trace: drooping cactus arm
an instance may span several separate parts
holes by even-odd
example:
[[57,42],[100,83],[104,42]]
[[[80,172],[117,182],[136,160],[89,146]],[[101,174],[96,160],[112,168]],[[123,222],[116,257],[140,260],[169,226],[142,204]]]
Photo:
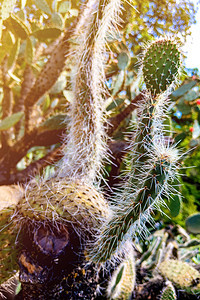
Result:
[[73,82],[74,98],[71,109],[71,117],[70,130],[66,142],[65,156],[63,160],[62,169],[62,174],[72,177],[81,177],[85,180],[93,182],[100,171],[105,153],[105,144],[106,136],[104,130],[104,104],[103,100],[104,88],[104,61],[106,38],[107,34],[111,32],[116,21],[120,10],[120,0],[101,1],[90,1],[93,7],[93,11],[86,19],[81,21],[85,24],[82,29],[78,28],[79,36],[75,38],[81,37],[79,46],[74,57],[75,61],[75,66]]

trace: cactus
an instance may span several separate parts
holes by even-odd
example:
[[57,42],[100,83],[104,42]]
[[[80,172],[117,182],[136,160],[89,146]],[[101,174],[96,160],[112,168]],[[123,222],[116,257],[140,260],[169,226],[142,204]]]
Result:
[[106,139],[103,125],[104,123],[103,100],[105,76],[103,67],[104,63],[104,58],[103,54],[105,50],[106,35],[112,32],[115,24],[118,20],[118,15],[120,11],[120,0],[104,1],[97,1],[91,0],[88,3],[85,13],[79,23],[75,32],[75,38],[77,39],[79,46],[76,50],[76,54],[74,58],[75,62],[75,75],[73,79],[74,99],[71,109],[71,121],[69,134],[66,141],[66,147],[64,151],[64,158],[60,166],[62,175],[70,177],[78,176],[86,181],[93,182],[100,173],[102,164],[102,160],[105,156],[105,143]]
[[72,223],[78,228],[91,231],[98,227],[103,218],[106,218],[108,214],[108,207],[102,195],[95,190],[95,188],[85,184],[79,180],[71,181],[70,179],[63,177],[65,178],[53,178],[47,181],[36,181],[32,181],[27,187],[25,191],[25,196],[18,202],[17,209],[18,214],[16,217],[21,220],[26,219],[33,222],[50,221],[55,223],[68,222]]
[[[165,126],[163,123],[168,102],[166,97],[166,93],[160,93],[160,89],[158,94],[153,95],[148,90],[144,96],[144,100],[140,103],[138,115],[139,115],[138,126],[132,138],[129,157],[132,157],[128,161],[130,167],[123,183],[123,192],[116,195],[116,204],[112,208],[113,213],[107,223],[103,225],[97,238],[95,246],[87,252],[89,256],[95,262],[101,261],[104,262],[112,258],[113,254],[117,256],[123,248],[124,241],[134,238],[136,233],[145,234],[145,221],[153,221],[150,214],[155,208],[160,209],[160,206],[164,204],[163,196],[169,197],[169,193],[173,192],[173,188],[169,183],[173,182],[177,176],[178,162],[179,158],[177,150],[167,142],[164,135],[165,131]],[[167,89],[169,81],[171,85],[176,81],[179,69],[174,70],[173,77],[170,71],[165,78],[165,86]],[[159,44],[162,50],[164,44],[169,44],[168,38],[166,41]],[[147,73],[145,62],[143,65],[143,74]],[[177,49],[175,56],[180,60],[179,50]],[[170,63],[167,67],[173,70],[174,63]],[[151,50],[148,55],[154,56]],[[144,58],[144,63],[147,55],[146,52]],[[179,67],[181,62],[176,62]],[[170,40],[170,48],[172,44]]]
[[108,286],[107,290],[107,294],[110,300],[111,299],[121,300],[123,299],[125,300],[130,299],[132,293],[135,285],[136,273],[135,269],[134,254],[130,246],[130,251],[129,253],[119,265],[115,271],[114,272]]
[[16,248],[16,242],[17,242],[16,238],[18,230],[14,225],[13,219],[15,215],[16,206],[18,202],[23,196],[23,189],[18,186],[11,186],[9,187],[5,186],[1,186],[0,189],[1,196],[0,211],[0,250],[1,248],[0,255],[0,284],[11,277],[14,271],[18,270],[17,259],[18,251]]
[[176,287],[184,290],[189,293],[199,293],[200,291],[200,282],[199,284],[200,278],[200,273],[194,268],[187,263],[185,262],[169,259],[171,260],[166,260],[161,263],[158,268],[159,271],[163,276],[167,278],[174,283]]
[[0,249],[1,247],[0,256],[0,284],[11,277],[13,275],[13,271],[14,271],[18,270],[17,259],[18,252],[15,246],[17,232],[16,228],[14,228],[12,220],[11,222],[11,217],[13,216],[15,208],[14,206],[1,210],[0,215]]
[[176,292],[171,282],[169,281],[166,282],[166,287],[163,289],[162,294],[160,300],[175,300],[177,299]]
[[142,62],[143,62],[143,70],[144,80],[146,84],[147,89],[149,89],[153,95],[161,93],[169,89],[173,85],[175,84],[178,76],[177,76],[180,71],[181,60],[180,59],[181,54],[178,46],[176,42],[169,38],[161,38],[152,43],[149,44],[145,50]]
[[[76,54],[72,59],[75,65],[74,72],[72,78],[74,98],[70,111],[71,119],[69,133],[65,141],[64,157],[58,166],[59,171],[51,178],[46,180],[41,177],[27,185],[24,196],[17,205],[13,221],[17,231],[22,228],[20,235],[26,234],[25,230],[22,225],[28,225],[30,230],[36,228],[35,232],[45,234],[45,225],[56,227],[57,231],[52,228],[52,235],[56,235],[59,231],[59,226],[70,224],[81,237],[87,237],[85,256],[90,263],[104,263],[116,257],[125,255],[125,259],[114,273],[108,288],[108,294],[111,299],[126,299],[130,296],[134,286],[135,276],[133,257],[127,257],[126,247],[138,233],[145,236],[146,232],[145,223],[153,221],[151,214],[154,209],[161,209],[161,205],[165,204],[163,197],[170,197],[169,194],[175,191],[171,185],[177,177],[179,155],[177,150],[165,138],[166,127],[165,122],[167,108],[169,103],[167,96],[177,82],[181,64],[181,55],[175,42],[168,38],[158,40],[147,47],[144,53],[142,62],[144,79],[146,83],[147,90],[144,92],[143,99],[138,106],[138,125],[133,134],[128,156],[125,161],[130,165],[120,187],[120,192],[115,195],[114,203],[109,207],[98,188],[96,183],[99,178],[103,160],[106,155],[106,136],[104,128],[104,112],[103,108],[104,82],[104,59],[103,54],[105,50],[106,37],[113,29],[118,22],[121,0],[89,0],[74,32],[74,39],[79,44],[72,47]],[[29,261],[29,254],[22,251],[19,260],[21,266],[36,267],[35,269],[40,270],[40,266]],[[28,237],[34,238],[34,233]]]

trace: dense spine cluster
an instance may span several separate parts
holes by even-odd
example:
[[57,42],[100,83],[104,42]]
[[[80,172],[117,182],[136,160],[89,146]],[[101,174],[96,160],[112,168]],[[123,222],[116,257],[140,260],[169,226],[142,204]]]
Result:
[[91,232],[97,228],[103,219],[107,217],[108,213],[108,208],[103,197],[95,189],[95,188],[83,183],[82,181],[78,180],[73,181],[68,178],[53,178],[47,181],[44,181],[42,187],[40,182],[32,181],[25,192],[25,197],[17,204],[18,217],[22,222],[23,218],[33,222],[45,222],[49,221],[55,223],[67,222],[73,225],[77,231],[84,230]]

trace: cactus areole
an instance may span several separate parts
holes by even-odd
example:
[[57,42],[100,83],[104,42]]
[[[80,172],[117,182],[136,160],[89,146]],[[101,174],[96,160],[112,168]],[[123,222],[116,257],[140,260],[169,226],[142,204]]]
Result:
[[181,55],[176,42],[170,39],[159,39],[149,45],[145,51],[143,61],[143,73],[144,79],[147,89],[151,91],[153,95],[159,94],[167,90],[174,82],[179,72],[181,63],[180,56]]

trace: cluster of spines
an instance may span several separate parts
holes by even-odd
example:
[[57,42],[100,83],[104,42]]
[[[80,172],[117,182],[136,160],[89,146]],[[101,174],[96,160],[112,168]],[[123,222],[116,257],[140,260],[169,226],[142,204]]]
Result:
[[106,218],[108,214],[108,207],[103,197],[95,188],[88,185],[77,179],[73,181],[66,177],[62,178],[53,178],[43,182],[32,181],[27,188],[25,192],[25,196],[19,202],[17,206],[18,219],[23,220],[28,220],[32,222],[43,222],[48,221],[54,223],[63,223],[67,222],[72,224],[78,233],[83,230],[92,232],[101,224],[102,220]]
[[[89,257],[96,262],[104,262],[118,256],[127,240],[131,240],[135,237],[137,233],[145,235],[146,228],[145,223],[152,222],[151,212],[156,209],[161,210],[161,206],[165,204],[164,197],[169,198],[174,189],[169,185],[177,177],[178,161],[179,159],[178,152],[169,142],[165,137],[165,126],[163,122],[165,118],[168,103],[167,96],[167,90],[156,92],[148,88],[139,106],[139,114],[138,125],[132,137],[132,143],[128,157],[129,169],[121,188],[115,199],[115,203],[112,208],[112,213],[110,217],[100,230],[95,243],[95,247],[91,248],[89,252]],[[179,68],[174,71],[173,78],[171,73],[165,77],[166,84],[165,89],[168,87],[168,83],[170,82],[169,90],[179,74]],[[167,39],[160,43],[162,51],[164,46],[168,47],[172,42]],[[148,56],[152,55],[151,46],[150,45],[144,55]],[[143,74],[147,71],[143,62]],[[179,50],[177,49],[178,55],[176,57],[180,60]],[[180,66],[180,61],[176,65]],[[98,249],[98,253],[95,249]]]

